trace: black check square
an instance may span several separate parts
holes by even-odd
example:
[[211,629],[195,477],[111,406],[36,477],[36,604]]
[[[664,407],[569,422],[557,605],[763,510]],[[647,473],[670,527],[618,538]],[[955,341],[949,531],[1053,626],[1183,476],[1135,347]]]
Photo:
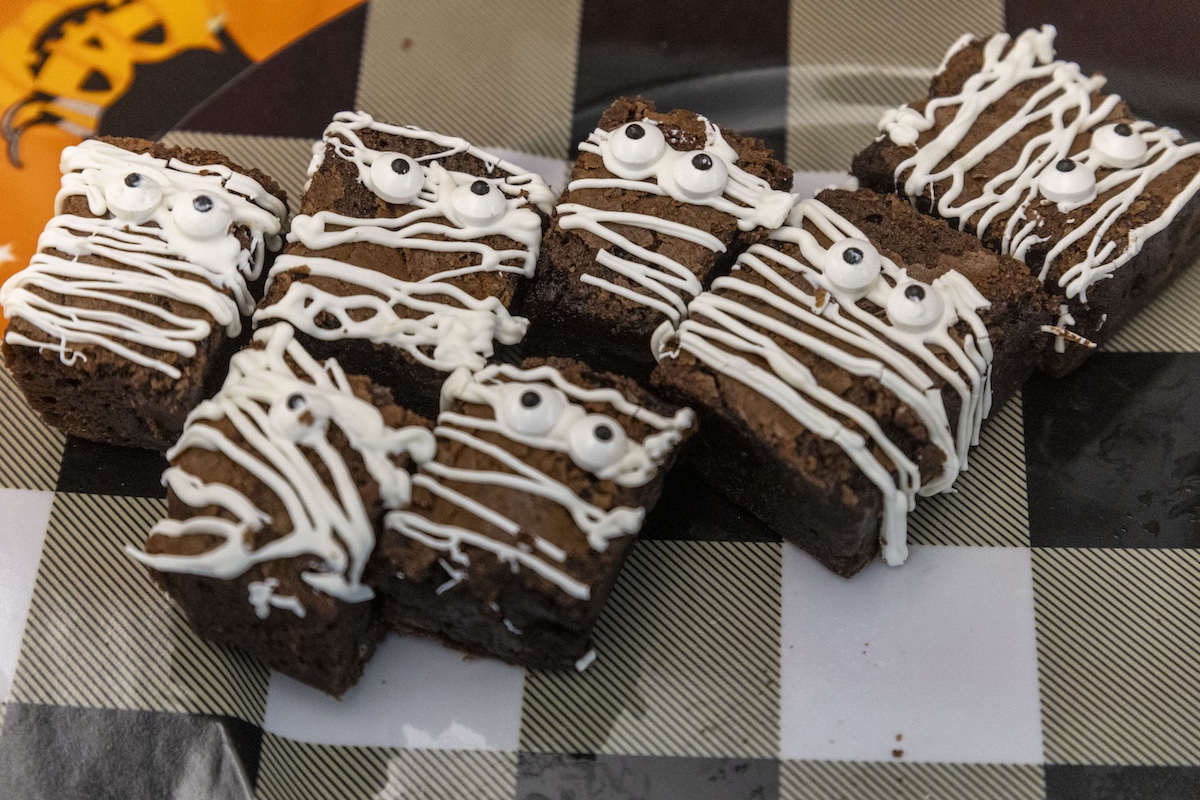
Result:
[[7,798],[53,798],[57,800],[95,800],[99,798],[125,798],[180,797],[183,790],[188,796],[227,800],[253,800],[252,788],[262,731],[240,720],[203,715],[21,704],[7,706],[4,731],[0,737],[0,796]]
[[1057,380],[1036,375],[1023,389],[1031,544],[1036,547],[1200,547],[1200,353],[1100,353],[1071,375]]
[[522,753],[519,759],[516,800],[547,800],[551,798],[570,797],[603,799],[634,798],[641,800],[675,800],[682,797],[691,800],[774,800],[779,797],[779,761],[772,759],[743,759],[610,755],[586,755]]

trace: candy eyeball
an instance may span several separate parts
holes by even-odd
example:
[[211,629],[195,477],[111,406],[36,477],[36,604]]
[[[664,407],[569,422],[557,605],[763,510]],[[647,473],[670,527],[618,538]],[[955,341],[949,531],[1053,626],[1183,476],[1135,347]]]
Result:
[[105,190],[105,201],[109,210],[117,217],[135,224],[140,224],[149,220],[162,202],[163,192],[158,183],[148,176],[137,172],[130,172],[107,186]]
[[374,193],[385,201],[396,204],[410,204],[419,195],[424,183],[424,174],[419,164],[409,156],[397,153],[385,153],[375,158],[370,167],[369,175]]
[[331,412],[327,402],[321,397],[298,391],[286,395],[273,403],[268,411],[268,422],[277,432],[289,440],[298,442],[307,440],[311,436],[324,434]]
[[628,440],[622,427],[608,416],[592,414],[584,417],[572,425],[568,433],[568,447],[570,456],[576,465],[590,472],[596,473],[618,462],[624,455],[628,446]]
[[472,182],[459,185],[452,194],[452,208],[462,226],[486,227],[500,220],[504,215],[507,208],[506,198],[501,190],[493,184],[483,179],[477,179]]
[[1105,167],[1123,169],[1139,166],[1147,154],[1148,146],[1142,134],[1126,123],[1119,123],[1102,126],[1092,133],[1091,150]]
[[652,165],[661,158],[667,147],[665,138],[657,126],[644,121],[628,123],[611,132],[608,138],[610,151],[618,166],[633,170],[642,170]]
[[674,164],[673,173],[674,181],[684,195],[694,201],[704,200],[722,194],[728,181],[728,170],[723,160],[703,151],[685,154]]
[[1096,197],[1096,180],[1094,172],[1086,165],[1069,158],[1064,158],[1043,170],[1038,180],[1038,189],[1042,197],[1054,203],[1080,204],[1089,202]]
[[834,288],[852,294],[864,293],[878,280],[882,267],[881,257],[873,245],[864,239],[849,238],[835,243],[826,252],[823,267],[824,274]]
[[507,427],[518,434],[528,436],[541,436],[550,432],[557,424],[568,405],[567,399],[562,392],[552,387],[541,384],[510,383],[506,385],[500,406],[496,410],[498,418]]
[[945,308],[945,303],[939,292],[932,286],[915,281],[897,285],[892,289],[886,301],[885,312],[892,325],[903,330],[913,332],[923,332],[931,329],[941,322]]
[[225,235],[229,229],[232,219],[228,204],[220,197],[204,191],[196,191],[177,197],[172,208],[172,218],[177,228],[186,235],[195,239],[210,239]]

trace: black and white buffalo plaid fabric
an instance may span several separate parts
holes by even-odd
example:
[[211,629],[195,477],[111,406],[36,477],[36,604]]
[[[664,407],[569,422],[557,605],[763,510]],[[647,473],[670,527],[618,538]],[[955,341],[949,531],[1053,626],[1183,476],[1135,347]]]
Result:
[[[676,476],[628,564],[596,631],[598,659],[586,672],[532,672],[485,659],[467,660],[429,640],[389,638],[357,687],[339,702],[196,637],[122,547],[139,544],[165,508],[160,456],[68,439],[39,423],[0,370],[0,794],[4,798],[146,798],[610,800],[700,800],[1200,798],[1200,267],[1187,272],[1086,366],[1065,380],[1035,378],[990,420],[956,493],[923,502],[911,521],[912,556],[902,569],[875,564],[849,581],[836,577],[686,474]],[[832,181],[872,136],[883,109],[920,95],[947,47],[965,30],[987,35],[1004,27],[1000,0],[961,2],[783,0],[653,4],[615,0],[478,4],[449,0],[408,0],[360,6],[250,73],[166,136],[173,143],[215,147],[278,178],[298,199],[313,142],[335,111],[357,107],[382,120],[421,125],[508,152],[561,185],[566,162],[610,99],[627,91],[703,112],[723,126],[765,136],[813,189]]]

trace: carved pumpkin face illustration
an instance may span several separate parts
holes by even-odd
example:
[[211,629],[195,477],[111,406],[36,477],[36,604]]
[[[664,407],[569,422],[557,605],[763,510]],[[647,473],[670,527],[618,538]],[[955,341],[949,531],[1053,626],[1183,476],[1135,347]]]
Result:
[[48,1],[32,3],[13,24],[0,32],[0,79],[24,94],[9,102],[0,120],[10,162],[20,167],[19,142],[22,133],[34,125],[55,125],[81,138],[95,133],[103,112],[132,86],[136,65],[163,62],[187,50],[223,51],[224,46],[208,25],[216,15],[206,2],[179,3],[168,0],[105,0],[68,7]]

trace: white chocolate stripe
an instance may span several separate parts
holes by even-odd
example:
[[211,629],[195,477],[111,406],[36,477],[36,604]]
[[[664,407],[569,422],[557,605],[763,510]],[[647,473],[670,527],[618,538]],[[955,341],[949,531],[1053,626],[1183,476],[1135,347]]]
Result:
[[636,244],[606,225],[618,224],[655,231],[702,246],[713,252],[725,252],[725,246],[712,234],[687,225],[637,213],[598,210],[582,204],[566,203],[558,207],[560,227],[565,230],[586,230],[647,263],[642,264],[615,256],[609,251],[601,250],[597,255],[597,263],[643,286],[667,301],[670,305],[587,274],[581,277],[582,282],[602,287],[636,302],[652,306],[677,323],[686,313],[686,302],[681,296],[692,297],[703,290],[702,284],[689,269],[677,261]]
[[[796,376],[785,373],[782,379],[744,359],[706,341],[704,326],[695,326],[690,319],[679,331],[680,348],[692,354],[715,370],[746,384],[783,409],[806,429],[840,446],[871,482],[879,488],[883,501],[883,508],[880,537],[886,561],[890,564],[903,563],[907,556],[906,515],[913,503],[911,496],[896,484],[887,468],[871,456],[862,436],[850,430],[802,398],[792,380]],[[777,359],[774,365],[786,363],[785,359]]]
[[[347,464],[328,439],[328,427],[336,424],[359,454],[379,488],[386,508],[397,508],[409,502],[409,474],[392,460],[404,454],[419,463],[433,458],[435,445],[432,433],[422,428],[388,428],[377,408],[356,396],[336,361],[316,362],[295,341],[289,325],[275,325],[257,332],[255,339],[266,344],[265,349],[246,349],[234,356],[224,388],[190,414],[182,437],[167,455],[173,464],[163,477],[169,488],[186,506],[199,509],[214,505],[234,517],[196,516],[181,520],[162,520],[150,533],[173,537],[204,534],[221,540],[216,546],[196,555],[151,554],[130,550],[131,555],[156,570],[227,579],[238,577],[257,564],[308,555],[320,560],[320,569],[300,572],[300,578],[314,589],[347,602],[361,602],[374,596],[361,579],[375,544],[375,532]],[[268,524],[284,525],[282,520],[273,520],[249,497],[222,482],[206,482],[178,467],[178,456],[192,448],[221,453],[278,499],[287,515],[291,530],[252,551],[244,539]],[[263,586],[249,598],[260,616],[277,606],[303,616],[304,609],[295,598],[272,599],[274,588]],[[246,443],[238,444],[213,424],[225,419]],[[315,454],[320,469],[308,461]]]
[[[425,465],[424,471],[446,480],[468,483],[498,485],[549,500],[563,507],[571,516],[577,527],[584,533],[593,549],[603,553],[609,540],[635,532],[640,528],[645,510],[619,507],[607,512],[583,500],[566,486],[520,460],[510,452],[459,429],[442,424],[434,429],[435,435],[467,446],[492,458],[512,472],[507,472],[459,469],[434,461]],[[461,425],[468,424],[477,418],[443,412],[439,417],[440,421]]]
[[590,599],[590,587],[532,554],[479,533],[455,526],[435,523],[420,515],[404,511],[389,514],[387,520],[389,526],[399,531],[409,538],[432,549],[447,552],[454,561],[464,565],[469,564],[469,557],[461,550],[464,544],[492,554],[503,563],[524,566],[558,586],[572,596],[584,600]]
[[[358,294],[333,294],[305,281],[295,281],[281,300],[256,312],[255,322],[282,318],[313,338],[329,341],[347,338],[363,339],[403,349],[421,364],[443,372],[463,367],[480,370],[494,351],[494,341],[512,345],[520,341],[528,327],[527,319],[512,315],[497,297],[477,299],[450,282],[402,282],[383,273],[327,258],[284,255],[278,257],[271,273],[272,277],[292,269],[304,268],[313,276],[346,282],[364,290]],[[340,325],[329,329],[315,324],[322,312],[335,316]],[[394,309],[399,305],[421,315],[403,318]],[[354,312],[370,310],[370,315],[359,319]]]
[[[1046,201],[1040,183],[1060,159],[1069,157],[1089,171],[1108,170],[1096,182],[1095,194],[1084,202],[1057,204],[1061,213],[1094,205],[1094,198],[1113,193],[1081,219],[1047,252],[1039,277],[1043,282],[1068,248],[1086,240],[1085,256],[1063,268],[1058,283],[1067,297],[1086,304],[1088,289],[1134,257],[1147,239],[1166,228],[1185,205],[1200,189],[1200,161],[1189,183],[1156,219],[1131,231],[1125,241],[1107,237],[1152,181],[1186,159],[1200,156],[1200,143],[1181,143],[1178,131],[1144,122],[1131,123],[1130,129],[1147,144],[1145,155],[1133,166],[1116,167],[1103,159],[1092,133],[1108,118],[1121,98],[1111,94],[1094,108],[1091,96],[1105,85],[1103,76],[1085,77],[1076,64],[1054,60],[1054,27],[1046,26],[1011,39],[1002,33],[986,41],[981,69],[969,78],[958,95],[930,99],[921,113],[907,107],[888,112],[879,125],[885,137],[901,147],[915,145],[920,134],[935,129],[935,114],[953,108],[955,118],[896,168],[895,178],[910,198],[928,194],[939,215],[964,227],[978,214],[975,228],[982,238],[996,217],[1009,213],[1000,250],[1024,261],[1032,247],[1049,239],[1038,235],[1039,219],[1029,211]],[[1034,79],[1047,81],[1015,112],[963,155],[951,161],[950,154],[975,127],[982,114],[1019,86]],[[978,197],[960,202],[967,174],[1012,139],[1035,125],[1049,124],[1049,130],[1031,136],[1012,165],[988,179]],[[1092,137],[1088,149],[1071,153],[1076,138],[1085,133]],[[934,197],[935,184],[950,181],[940,197]]]

